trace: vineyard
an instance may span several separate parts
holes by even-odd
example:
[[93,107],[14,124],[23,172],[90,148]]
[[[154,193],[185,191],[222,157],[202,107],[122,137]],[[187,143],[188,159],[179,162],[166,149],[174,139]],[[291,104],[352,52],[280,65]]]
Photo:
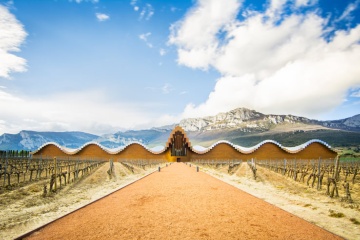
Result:
[[42,180],[44,183],[44,195],[49,191],[56,191],[58,187],[61,188],[61,187],[76,181],[92,172],[104,163],[104,161],[98,160],[84,160],[54,159],[23,157],[5,157],[0,159],[0,179],[3,181],[0,187],[0,191],[9,190]]
[[165,166],[164,160],[131,160],[117,159],[105,161],[92,159],[86,160],[87,159],[37,158],[33,158],[7,155],[0,159],[1,168],[0,189],[0,211],[3,215],[0,219],[0,239],[12,239],[21,233],[31,230],[41,222],[44,223],[55,219],[62,215],[110,193],[152,172],[157,171],[159,167]]
[[120,163],[129,170],[133,173],[134,173],[134,168],[137,167],[142,169],[145,170],[149,168],[153,168],[165,163],[165,161],[163,160],[144,160],[141,159],[137,160],[119,160]]
[[203,167],[210,167],[215,168],[217,169],[221,167],[225,167],[227,168],[227,172],[230,174],[234,173],[237,169],[241,166],[242,160],[192,160],[191,163],[192,161],[195,165]]
[[349,181],[352,185],[360,183],[356,179],[360,166],[360,160],[352,159],[341,160],[337,159],[298,160],[294,159],[295,160],[279,160],[259,161],[258,165],[297,181],[303,183],[312,188],[316,185],[316,189],[320,190],[326,187],[326,194],[332,197],[339,197],[339,187],[344,190],[344,197],[341,199],[351,203],[352,201]]
[[[0,187],[0,193],[5,190],[9,190],[29,184],[38,181],[43,180],[44,184],[44,195],[46,195],[48,191],[52,192],[66,185],[77,181],[83,177],[88,175],[102,165],[108,161],[102,160],[67,159],[55,158],[33,158],[28,156],[24,157],[20,156],[14,157],[7,157],[7,156],[0,159],[0,178],[2,183]],[[133,173],[135,173],[135,168],[139,168],[146,170],[149,168],[153,168],[164,162],[163,160],[118,160],[119,163]],[[110,166],[107,172],[111,178],[114,172],[114,167],[113,160],[110,160]]]
[[[342,197],[339,199],[353,204],[352,192],[357,194],[358,187],[360,182],[359,177],[360,159],[351,158],[353,159],[318,159],[302,160],[298,159],[268,160],[261,160],[257,161],[256,159],[248,160],[247,165],[251,171],[252,175],[255,180],[262,175],[257,172],[258,167],[269,170],[285,177],[292,181],[304,184],[319,191],[326,189],[326,195],[332,198]],[[242,160],[236,160],[225,161],[219,160],[193,160],[192,162],[196,165],[206,168],[225,171],[229,174],[233,174],[241,166]]]

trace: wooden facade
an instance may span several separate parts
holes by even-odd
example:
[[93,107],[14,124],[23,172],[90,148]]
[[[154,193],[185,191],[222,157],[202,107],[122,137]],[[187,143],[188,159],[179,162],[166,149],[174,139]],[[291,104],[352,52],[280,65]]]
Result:
[[253,158],[258,160],[281,159],[321,159],[335,158],[337,154],[329,145],[319,140],[313,140],[294,148],[287,148],[282,146],[278,143],[273,141],[265,141],[252,148],[242,148],[225,141],[220,141],[204,151],[199,151],[192,147],[190,142],[185,132],[181,127],[178,126],[173,129],[163,151],[155,152],[140,143],[132,143],[122,149],[116,150],[107,149],[96,143],[91,143],[85,144],[82,148],[74,150],[69,150],[54,143],[49,143],[31,153],[35,157],[54,157],[84,159],[103,159],[107,160],[112,159],[116,161],[123,160],[138,160],[142,159],[153,160],[160,160],[172,162],[179,161],[184,162],[201,159],[210,160],[248,160]]

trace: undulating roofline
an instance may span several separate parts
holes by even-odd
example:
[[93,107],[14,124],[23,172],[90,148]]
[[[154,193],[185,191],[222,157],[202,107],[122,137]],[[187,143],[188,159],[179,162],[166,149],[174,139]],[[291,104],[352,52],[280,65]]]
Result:
[[[228,141],[224,140],[219,141],[207,148],[200,146],[196,146],[192,147],[187,137],[186,137],[189,148],[194,152],[198,154],[204,154],[210,151],[218,145],[221,144],[226,144],[237,150],[239,152],[243,154],[250,154],[261,148],[264,144],[269,143],[275,144],[277,146],[281,149],[289,153],[295,154],[303,150],[308,146],[313,143],[319,143],[323,145],[332,151],[335,152],[330,145],[325,142],[321,140],[317,139],[310,140],[304,143],[294,147],[287,147],[282,145],[276,141],[272,140],[265,140],[256,145],[249,147],[245,147],[238,145],[236,145]],[[153,154],[160,154],[165,152],[169,147],[171,142],[170,141],[170,137],[165,146],[158,146],[153,148],[149,148],[145,145],[139,142],[132,142],[124,146],[112,149],[104,146],[96,142],[90,142],[86,143],[82,146],[76,149],[71,149],[61,146],[57,143],[53,142],[46,143],[31,153],[33,155],[37,153],[46,146],[53,145],[59,149],[66,154],[70,155],[74,155],[76,154],[86,147],[91,145],[95,145],[99,147],[104,151],[109,154],[114,155],[118,154],[126,149],[132,145],[139,145],[149,152]],[[173,136],[175,128],[170,136]]]

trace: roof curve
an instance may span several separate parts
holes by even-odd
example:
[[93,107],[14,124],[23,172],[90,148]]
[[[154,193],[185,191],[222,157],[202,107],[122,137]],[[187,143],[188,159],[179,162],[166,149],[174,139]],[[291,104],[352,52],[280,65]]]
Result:
[[260,148],[262,146],[267,143],[271,143],[276,145],[277,146],[281,149],[289,153],[294,154],[299,152],[303,150],[308,146],[313,143],[319,143],[330,149],[330,150],[335,152],[331,147],[330,145],[323,141],[318,139],[312,139],[300,145],[293,147],[287,147],[282,145],[276,141],[272,140],[265,140],[254,146],[250,147],[245,147],[237,145],[234,144],[228,141],[224,140],[219,141],[207,148],[200,146],[195,146],[191,148],[191,150],[198,154],[204,154],[210,151],[218,145],[221,144],[225,144],[229,145],[241,153],[246,154],[250,154],[254,152]]
[[46,147],[46,146],[53,145],[58,148],[63,152],[66,154],[71,155],[75,155],[86,147],[91,145],[95,145],[99,147],[108,154],[115,155],[121,152],[132,145],[139,145],[149,152],[153,154],[160,154],[164,152],[167,148],[162,146],[158,146],[153,148],[149,148],[143,144],[135,141],[128,144],[127,145],[112,149],[104,146],[99,143],[95,142],[89,142],[76,149],[72,149],[61,146],[58,144],[54,142],[49,142],[44,144],[36,150],[30,153],[34,155],[42,149]]
[[71,155],[75,155],[86,147],[91,145],[95,145],[97,146],[107,153],[111,155],[115,155],[120,153],[132,145],[139,145],[149,152],[153,154],[161,154],[167,150],[171,142],[171,138],[176,131],[180,130],[184,135],[189,146],[192,151],[198,154],[204,154],[210,151],[214,148],[220,144],[226,144],[232,147],[242,154],[250,154],[261,148],[264,144],[269,143],[273,144],[277,146],[286,152],[293,154],[300,152],[313,143],[319,143],[323,145],[332,151],[335,152],[327,143],[321,140],[317,139],[313,139],[306,142],[300,145],[293,147],[287,147],[282,145],[276,141],[272,140],[265,140],[254,146],[250,147],[245,147],[234,144],[228,141],[224,140],[219,141],[207,148],[197,145],[192,147],[184,131],[180,127],[174,129],[171,134],[169,139],[165,146],[157,146],[153,148],[149,148],[143,144],[139,142],[132,142],[124,146],[112,149],[106,147],[96,142],[89,142],[80,147],[76,149],[72,149],[61,146],[54,142],[50,142],[46,143],[30,154],[34,155],[47,146],[52,145],[56,147],[66,154]]

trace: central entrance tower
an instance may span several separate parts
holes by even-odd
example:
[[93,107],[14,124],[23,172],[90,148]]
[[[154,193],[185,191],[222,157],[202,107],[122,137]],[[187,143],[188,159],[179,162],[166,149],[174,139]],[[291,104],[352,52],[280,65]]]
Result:
[[189,149],[191,145],[185,132],[180,126],[176,126],[171,133],[167,143],[167,146],[170,150],[170,154],[172,161],[183,162],[189,161],[190,159],[190,153]]

